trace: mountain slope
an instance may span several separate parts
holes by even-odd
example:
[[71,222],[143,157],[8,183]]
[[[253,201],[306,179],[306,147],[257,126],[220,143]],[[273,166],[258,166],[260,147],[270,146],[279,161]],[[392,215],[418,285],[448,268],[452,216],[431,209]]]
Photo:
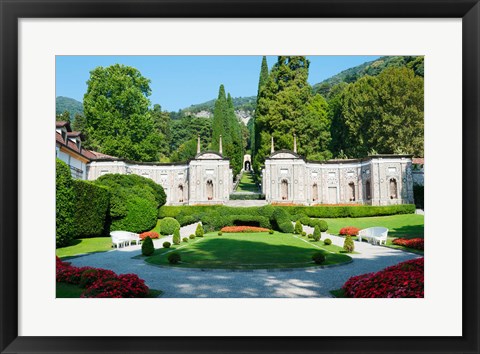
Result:
[[80,102],[72,98],[60,96],[59,96],[57,97],[56,98],[56,114],[61,114],[67,111],[70,113],[70,117],[73,119],[76,113],[83,114],[83,104]]

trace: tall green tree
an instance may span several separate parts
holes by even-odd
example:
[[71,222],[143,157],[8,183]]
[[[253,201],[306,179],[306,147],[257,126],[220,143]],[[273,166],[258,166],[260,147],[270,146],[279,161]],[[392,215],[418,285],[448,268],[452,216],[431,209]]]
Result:
[[219,88],[219,91],[217,99],[215,103],[214,110],[212,126],[212,150],[217,151],[219,150],[219,143],[220,135],[222,135],[224,144],[225,140],[225,124],[227,117],[227,102],[225,90],[223,83]]
[[106,154],[138,161],[159,161],[159,147],[161,143],[161,136],[155,128],[155,123],[149,110],[150,101],[148,97],[151,93],[150,80],[142,76],[138,69],[118,64],[107,67],[98,67],[91,71],[86,94],[84,96],[84,112],[86,120],[86,125],[90,146],[94,149]]
[[170,148],[169,144],[171,139],[170,128],[170,120],[171,120],[169,112],[164,112],[159,104],[154,104],[153,108],[151,111],[151,115],[155,123],[155,127],[161,138],[161,142],[159,146],[159,152],[162,157],[167,157],[170,153]]
[[[266,56],[263,56],[261,66],[258,85],[257,94],[257,102],[256,106],[258,106],[258,102],[260,95],[260,93],[268,79],[269,71]],[[252,118],[249,122],[250,142],[250,148],[252,155],[253,159],[256,151],[257,151],[258,147],[256,144],[257,138],[256,140],[256,135],[260,133],[255,130],[255,122],[257,114],[257,110],[256,109]]]
[[257,113],[255,123],[256,139],[255,143],[256,149],[254,160],[254,166],[257,171],[270,152],[271,137],[273,136],[275,141],[275,149],[293,149],[293,136],[295,131],[298,137],[299,152],[305,154],[307,158],[329,158],[328,146],[330,142],[327,109],[328,105],[322,97],[313,95],[311,86],[307,83],[309,67],[309,61],[304,56],[280,56],[270,72],[268,79],[260,93],[257,105]]
[[424,141],[424,88],[423,78],[415,74],[413,70],[403,67],[399,68],[388,68],[375,77],[367,76],[363,77],[356,82],[347,86],[338,98],[340,107],[334,114],[334,119],[336,131],[332,131],[334,140],[344,140],[342,149],[347,156],[359,157],[366,156],[371,150],[380,153],[405,153],[423,157]]

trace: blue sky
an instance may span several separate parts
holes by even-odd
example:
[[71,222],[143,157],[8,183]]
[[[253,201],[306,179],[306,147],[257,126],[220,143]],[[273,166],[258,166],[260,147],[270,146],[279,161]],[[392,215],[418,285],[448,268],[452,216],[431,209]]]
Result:
[[[173,111],[216,98],[220,84],[224,84],[226,90],[234,97],[256,96],[262,56],[257,56],[56,56],[56,96],[63,96],[70,97],[82,102],[87,88],[86,82],[89,78],[89,72],[99,66],[109,66],[117,63],[137,68],[143,76],[151,79],[152,94],[149,98],[153,104],[160,104],[163,110]],[[307,56],[310,61],[309,83],[313,85],[344,70],[371,60],[378,58],[378,56]],[[269,68],[276,62],[276,56],[267,56]]]

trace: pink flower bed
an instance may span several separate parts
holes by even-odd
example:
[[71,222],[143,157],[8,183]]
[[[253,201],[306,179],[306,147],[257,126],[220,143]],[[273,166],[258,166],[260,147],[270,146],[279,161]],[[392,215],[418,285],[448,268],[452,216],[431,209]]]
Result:
[[376,273],[370,273],[352,277],[344,284],[342,288],[345,292],[346,297],[359,298],[424,298],[424,258],[420,258],[397,264]]
[[150,289],[145,285],[144,281],[134,274],[128,274],[118,275],[111,270],[89,267],[74,267],[56,257],[56,278],[57,282],[63,282],[78,285],[85,288],[84,292],[82,293],[81,297],[110,298],[127,298],[146,297]]
[[393,245],[398,245],[419,250],[424,250],[424,239],[420,238],[409,239],[405,239],[397,238],[392,241]]

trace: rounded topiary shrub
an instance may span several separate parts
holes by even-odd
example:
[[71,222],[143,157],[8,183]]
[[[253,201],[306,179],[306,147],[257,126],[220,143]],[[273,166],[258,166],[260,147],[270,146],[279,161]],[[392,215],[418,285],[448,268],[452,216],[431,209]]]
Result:
[[268,232],[270,233],[268,234],[274,234],[274,230],[270,229]]
[[307,236],[309,239],[314,237],[313,236],[312,234],[308,234],[308,236]]
[[319,220],[317,224],[319,227],[321,232],[326,232],[328,229],[328,223],[324,220]]
[[175,230],[179,230],[180,226],[179,222],[175,219],[170,217],[166,217],[160,221],[160,233],[163,235],[169,235],[174,234]]
[[302,231],[301,234],[302,236],[306,236],[308,234],[304,231]]
[[179,229],[178,229],[174,231],[173,238],[172,240],[173,244],[177,245],[180,244],[180,238],[181,240]]
[[303,230],[303,227],[300,221],[298,219],[295,224],[294,233],[297,234],[302,234]]
[[194,239],[195,237],[195,235],[194,234],[190,234],[189,237],[190,239]]
[[180,254],[176,253],[172,253],[168,255],[168,260],[170,264],[177,264],[181,261],[181,257]]
[[170,248],[171,244],[170,242],[166,241],[163,243],[163,247],[166,248]]
[[203,228],[201,224],[198,224],[195,232],[195,236],[198,237],[203,237],[204,233],[204,232]]
[[354,251],[354,242],[351,236],[347,235],[347,237],[345,239],[343,247],[346,252],[350,253]]
[[146,256],[149,256],[153,254],[155,249],[154,250],[154,245],[152,240],[151,238],[147,236],[142,243],[141,250],[142,248],[142,254]]
[[327,246],[332,244],[332,243],[331,239],[328,239],[328,238],[324,240],[324,245],[326,245]]
[[326,258],[324,254],[320,252],[318,252],[312,255],[312,260],[317,264],[321,264],[325,262]]
[[186,237],[185,237],[181,240],[184,242],[188,242],[189,239]]

